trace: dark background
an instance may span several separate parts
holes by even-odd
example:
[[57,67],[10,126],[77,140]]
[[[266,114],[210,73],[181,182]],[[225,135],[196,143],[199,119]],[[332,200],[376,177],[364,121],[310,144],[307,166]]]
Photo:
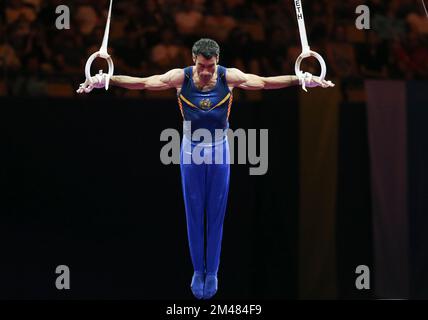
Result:
[[[6,298],[110,298],[179,299],[192,297],[188,287],[192,269],[187,246],[187,238],[179,169],[178,165],[163,166],[159,159],[160,148],[166,143],[159,140],[160,132],[166,128],[180,128],[179,111],[171,102],[130,101],[124,106],[121,100],[92,99],[78,103],[70,100],[40,99],[3,100],[1,119],[3,155],[1,162],[3,191],[2,199],[1,232],[3,247],[1,270],[1,297]],[[281,108],[281,122],[271,119],[261,120],[255,117],[263,107],[259,104],[238,105],[233,116],[235,125],[244,128],[255,128],[268,121],[270,132],[269,170],[267,176],[250,176],[247,165],[233,165],[228,212],[226,217],[220,275],[223,284],[218,298],[293,298],[296,293],[296,236],[298,189],[297,176],[296,107]],[[71,293],[59,293],[54,286],[56,276],[53,269],[62,263],[71,268]],[[283,158],[285,149],[290,154]],[[280,97],[274,93],[272,99]]]
[[[166,128],[180,129],[179,110],[169,101],[128,101],[125,106],[121,100],[97,98],[78,102],[61,99],[3,99],[1,119],[3,155],[1,162],[3,191],[1,226],[3,248],[1,270],[2,298],[88,298],[191,299],[188,283],[192,268],[189,256],[179,166],[161,164],[158,153],[165,142],[160,142],[160,132]],[[234,126],[241,128],[269,128],[269,170],[265,176],[250,176],[248,165],[232,165],[231,186],[225,225],[220,273],[222,283],[217,298],[295,299],[298,295],[298,214],[299,210],[298,111],[296,105],[283,106],[281,101],[295,99],[297,89],[270,92],[263,103],[235,103],[232,119]],[[338,276],[344,298],[370,297],[371,293],[361,293],[355,290],[355,266],[362,261],[371,263],[370,230],[370,204],[368,170],[368,152],[365,138],[364,112],[360,105],[342,109],[343,124],[341,138],[347,142],[340,146],[338,212],[337,224]],[[54,269],[62,263],[71,268],[71,292],[56,291]],[[348,157],[365,165],[347,171]],[[264,108],[272,108],[275,112],[267,112]]]

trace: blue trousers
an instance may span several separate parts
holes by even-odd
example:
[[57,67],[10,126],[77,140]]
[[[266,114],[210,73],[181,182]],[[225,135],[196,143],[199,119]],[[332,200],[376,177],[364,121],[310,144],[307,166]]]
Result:
[[230,162],[229,145],[226,137],[221,141],[210,144],[196,144],[184,136],[181,148],[180,166],[187,224],[187,228],[190,252],[194,271],[210,274],[216,274],[219,267],[224,218],[226,210],[230,176]]

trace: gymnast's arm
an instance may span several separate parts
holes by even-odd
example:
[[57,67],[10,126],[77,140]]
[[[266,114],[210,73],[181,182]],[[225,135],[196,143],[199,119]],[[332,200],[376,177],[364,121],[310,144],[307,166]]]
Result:
[[149,77],[143,78],[132,77],[126,76],[111,76],[110,83],[114,86],[116,86],[128,89],[143,90],[153,90],[155,91],[164,90],[181,86],[184,79],[184,69],[173,69],[161,75],[154,75]]
[[[110,77],[110,85],[116,86],[128,89],[139,90],[164,90],[181,87],[184,77],[184,69],[173,69],[161,75],[155,75],[144,78],[125,76],[120,75]],[[105,74],[98,74],[82,83],[77,91],[79,93],[89,93],[94,88],[105,88],[106,79],[108,75],[104,73]]]
[[[300,84],[299,78],[294,75],[288,75],[269,77],[262,77],[257,75],[245,73],[238,69],[234,68],[228,68],[226,75],[228,85],[246,90],[276,89],[279,89],[296,85]],[[312,76],[311,82],[313,86],[320,86],[324,88],[333,87],[334,85],[331,81],[323,80],[316,76]]]

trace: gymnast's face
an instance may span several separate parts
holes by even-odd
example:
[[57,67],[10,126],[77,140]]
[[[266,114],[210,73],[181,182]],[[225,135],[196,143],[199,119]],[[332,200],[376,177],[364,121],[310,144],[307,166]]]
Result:
[[217,65],[219,58],[215,56],[209,59],[205,58],[202,54],[197,56],[193,56],[193,59],[195,63],[196,71],[198,77],[203,83],[207,83],[211,80],[215,73]]

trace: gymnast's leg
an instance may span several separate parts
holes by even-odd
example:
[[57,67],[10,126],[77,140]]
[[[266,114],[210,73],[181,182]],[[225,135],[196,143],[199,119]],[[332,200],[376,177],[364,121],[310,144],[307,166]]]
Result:
[[219,268],[224,219],[226,210],[230,177],[230,163],[229,146],[226,138],[224,141],[213,148],[213,157],[216,161],[211,164],[207,165],[206,198],[207,230],[207,243],[206,266],[206,273],[204,291],[204,299],[208,299],[216,294],[218,286],[217,273]]
[[186,137],[183,137],[180,160],[180,165],[182,181],[182,186],[185,205],[189,246],[192,262],[194,269],[194,273],[191,284],[191,289],[195,297],[199,299],[203,298],[203,291],[205,276],[204,234],[204,220],[205,198],[205,186],[206,164],[197,164],[193,163],[191,155],[194,147]]

